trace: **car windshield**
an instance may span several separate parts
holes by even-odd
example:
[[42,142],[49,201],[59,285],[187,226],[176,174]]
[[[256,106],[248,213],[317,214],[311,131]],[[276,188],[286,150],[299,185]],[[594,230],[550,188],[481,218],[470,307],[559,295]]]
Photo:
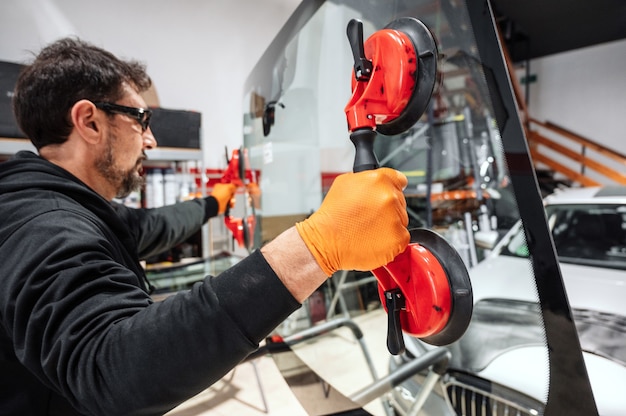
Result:
[[[626,206],[619,204],[566,204],[562,205],[546,205],[546,213],[557,253],[559,262],[597,267],[626,270]],[[504,241],[501,254],[525,258],[529,253],[522,228],[518,224]]]
[[547,205],[546,210],[559,260],[565,263],[572,263],[607,268],[626,269],[626,207],[622,205],[595,204]]
[[[377,124],[373,148],[379,166],[400,170],[408,179],[405,195],[410,228],[426,228],[439,234],[455,249],[468,269],[478,268],[497,235],[511,231],[494,251],[516,255],[516,266],[493,275],[471,275],[475,309],[469,331],[463,337],[481,347],[480,336],[473,328],[481,329],[509,305],[476,302],[512,297],[527,304],[519,304],[492,329],[503,334],[497,341],[515,342],[508,334],[528,329],[529,333],[516,333],[518,342],[535,345],[542,357],[526,369],[528,380],[547,380],[547,385],[537,383],[532,393],[563,409],[584,410],[591,392],[586,377],[571,378],[571,368],[583,365],[577,335],[563,289],[559,269],[525,139],[488,0],[453,1],[423,0],[366,2],[354,0],[303,1],[261,57],[243,87],[243,137],[251,169],[259,173],[261,194],[254,237],[254,248],[261,247],[289,227],[315,213],[336,176],[353,170],[355,150],[346,121],[346,105],[351,102],[356,56],[346,35],[349,23],[356,19],[361,22],[364,42],[400,19],[415,17],[428,28],[437,46],[437,69],[434,92],[422,117],[403,131],[392,130],[385,119]],[[380,374],[389,375],[388,316],[382,304],[376,277],[368,272],[340,270],[276,330],[290,345],[300,361],[288,361],[287,371],[303,363],[322,380],[359,406],[365,403],[362,394]],[[342,331],[317,332],[343,321],[338,315],[354,321],[369,342],[354,344],[352,333],[344,337]],[[476,363],[458,369],[469,372],[482,367],[493,355],[478,354]],[[373,400],[362,407],[376,416],[385,412]],[[347,357],[364,357],[364,363],[347,368]],[[284,373],[287,380],[293,380],[294,391],[302,391],[300,380]],[[473,236],[481,232],[487,237],[483,245],[475,244]],[[357,346],[372,345],[372,360]],[[312,408],[325,400],[307,395]],[[431,54],[419,51],[422,68]],[[336,333],[343,342],[324,348],[323,343],[337,340]],[[302,334],[316,334],[315,340],[305,340]],[[520,389],[518,381],[513,379],[508,387]],[[532,245],[526,244],[525,232],[534,239]],[[311,392],[320,392],[318,386],[311,385]],[[452,255],[441,263],[452,264]],[[468,357],[456,356],[452,360],[464,360]],[[347,352],[356,345],[357,352]]]

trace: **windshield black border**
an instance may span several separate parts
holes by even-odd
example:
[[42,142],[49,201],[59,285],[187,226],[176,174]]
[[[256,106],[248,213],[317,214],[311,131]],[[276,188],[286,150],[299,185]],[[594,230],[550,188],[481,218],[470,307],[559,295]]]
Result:
[[583,357],[580,344],[549,229],[536,176],[514,97],[502,50],[499,44],[491,6],[487,0],[467,0],[468,10],[480,56],[484,66],[491,69],[493,78],[487,80],[493,103],[501,103],[509,117],[497,119],[501,134],[505,156],[525,233],[542,312],[549,355],[550,379],[545,415],[597,415],[598,413]]

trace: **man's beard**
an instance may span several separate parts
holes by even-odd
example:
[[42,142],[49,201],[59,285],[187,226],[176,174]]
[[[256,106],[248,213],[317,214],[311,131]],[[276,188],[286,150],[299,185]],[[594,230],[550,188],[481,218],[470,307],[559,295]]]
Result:
[[96,162],[96,168],[101,175],[117,188],[116,198],[124,198],[134,191],[140,190],[145,182],[144,177],[139,174],[139,167],[142,161],[147,158],[144,152],[133,168],[127,170],[115,169],[113,159],[113,154],[112,145],[116,138],[110,136],[108,145],[105,152]]

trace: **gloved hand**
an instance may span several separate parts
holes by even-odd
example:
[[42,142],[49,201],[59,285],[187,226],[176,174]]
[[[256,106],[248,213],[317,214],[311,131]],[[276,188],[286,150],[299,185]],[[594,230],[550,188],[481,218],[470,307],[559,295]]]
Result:
[[406,202],[402,191],[407,184],[406,176],[388,167],[356,173],[346,173],[336,178],[318,211],[302,222],[295,224],[299,234],[323,271],[329,276],[338,270],[371,270],[387,264],[405,249],[410,241],[410,235],[407,229],[408,217],[406,210]]
[[231,183],[218,183],[214,185],[211,195],[216,199],[218,203],[218,214],[223,214],[228,206],[232,204],[231,201],[234,197],[237,186]]

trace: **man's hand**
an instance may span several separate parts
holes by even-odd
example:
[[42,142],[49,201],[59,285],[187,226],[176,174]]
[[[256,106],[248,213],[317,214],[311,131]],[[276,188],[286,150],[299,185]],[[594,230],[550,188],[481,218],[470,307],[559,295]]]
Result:
[[407,185],[407,178],[398,171],[386,167],[362,172],[343,174],[336,178],[318,211],[306,220],[296,224],[297,231],[322,270],[328,277],[338,270],[371,270],[387,264],[405,249],[410,241],[410,235],[407,229],[408,217],[406,210],[406,202],[402,191]]
[[224,213],[234,197],[235,192],[237,188],[234,184],[230,183],[226,184],[222,183],[218,183],[214,185],[211,195],[217,200],[218,204],[218,214],[222,214]]

